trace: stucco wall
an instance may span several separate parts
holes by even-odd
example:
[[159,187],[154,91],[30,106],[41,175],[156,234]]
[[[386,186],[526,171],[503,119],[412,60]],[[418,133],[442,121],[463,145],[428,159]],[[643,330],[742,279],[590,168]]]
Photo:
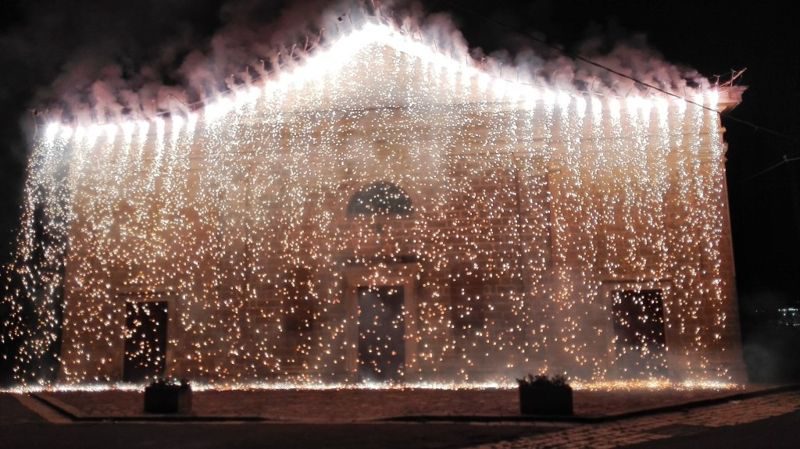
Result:
[[[388,108],[316,118],[300,112],[265,125],[242,121],[230,129],[199,128],[194,139],[180,139],[156,161],[156,135],[140,146],[138,159],[121,164],[119,147],[82,167],[76,182],[67,282],[63,378],[70,380],[118,379],[121,375],[125,300],[169,300],[168,372],[176,375],[229,380],[312,378],[340,380],[347,376],[346,338],[353,319],[345,304],[347,272],[368,268],[379,277],[409,263],[417,267],[415,333],[406,335],[418,345],[407,379],[474,379],[513,375],[545,367],[585,378],[605,378],[623,375],[615,371],[609,293],[620,288],[663,288],[670,376],[740,376],[740,352],[724,185],[724,153],[717,118],[708,113],[671,111],[667,116],[595,116],[543,106],[535,111],[515,111],[502,104],[478,107]],[[347,217],[347,202],[358,189],[376,181],[392,182],[409,194],[415,211],[408,217]],[[288,278],[300,266],[311,272],[310,290],[304,294],[314,315],[312,328],[291,339],[282,327],[287,315]],[[453,292],[464,287],[455,277],[475,275],[486,324],[480,333],[453,330]],[[124,165],[111,185],[109,171]]]

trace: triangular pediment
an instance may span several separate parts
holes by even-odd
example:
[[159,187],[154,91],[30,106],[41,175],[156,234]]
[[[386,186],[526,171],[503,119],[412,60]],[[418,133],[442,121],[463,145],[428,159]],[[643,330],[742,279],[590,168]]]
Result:
[[492,75],[476,66],[468,56],[459,59],[439,51],[433,46],[385,25],[370,24],[342,36],[315,50],[304,60],[285,66],[264,82],[263,91],[268,100],[290,110],[364,109],[390,107],[418,107],[487,102],[518,101],[541,95],[541,88],[530,83],[514,82]]

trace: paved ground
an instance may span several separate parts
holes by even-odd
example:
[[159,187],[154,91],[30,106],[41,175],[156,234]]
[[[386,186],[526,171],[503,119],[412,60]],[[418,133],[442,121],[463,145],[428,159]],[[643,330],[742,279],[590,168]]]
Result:
[[68,448],[92,449],[187,448],[192,449],[309,448],[358,449],[381,448],[391,449],[422,448],[426,449],[453,448],[508,439],[514,439],[560,428],[549,425],[530,425],[410,424],[371,423],[321,424],[223,423],[218,424],[198,423],[87,423],[57,424],[51,423],[27,409],[11,395],[3,394],[0,398],[0,449],[53,449]]
[[[800,447],[800,434],[797,427],[800,404],[800,391],[775,394],[679,412],[660,414],[602,424],[576,426],[544,435],[537,435],[504,442],[478,445],[474,449],[561,448],[591,448],[596,449],[631,446],[639,443],[656,442],[639,447],[686,447],[707,449],[711,447],[737,448]],[[714,437],[718,437],[729,444],[716,443]]]
[[0,434],[0,447],[11,449],[58,449],[63,448],[86,449],[123,449],[156,448],[207,449],[306,448],[311,449],[330,448],[334,449],[373,448],[397,449],[420,448],[430,449],[457,448],[466,445],[533,433],[532,428],[440,424],[436,425],[389,424],[377,425],[346,424],[332,425],[310,424],[87,424],[43,427],[25,424],[8,430],[6,435]]
[[800,445],[799,436],[800,430],[800,411],[789,414],[745,424],[720,428],[696,434],[639,444],[631,447],[631,449],[694,449],[698,448],[711,449],[757,448],[762,449],[797,449]]
[[[278,420],[326,422],[351,422],[401,416],[424,415],[457,416],[471,415],[498,416],[519,416],[518,395],[517,390],[368,390],[344,389],[340,390],[267,390],[245,391],[206,391],[193,393],[193,410],[196,415],[209,416],[257,416]],[[580,390],[574,393],[575,413],[580,416],[608,415],[730,395],[745,390],[593,391]],[[120,417],[141,415],[143,405],[142,394],[138,392],[114,391],[95,392],[47,393],[46,396],[67,405],[79,415],[88,416]]]
[[31,448],[108,448],[121,449],[171,447],[192,448],[336,448],[459,448],[500,449],[523,448],[599,448],[613,447],[658,448],[800,448],[798,436],[800,425],[800,391],[789,391],[678,412],[656,414],[599,424],[552,425],[543,423],[507,424],[453,424],[449,423],[395,424],[369,422],[328,424],[310,423],[279,424],[275,423],[115,423],[111,422],[58,424],[52,422],[56,417],[40,408],[41,403],[24,396],[0,395],[0,448],[26,449]]
[[0,425],[5,426],[11,424],[13,425],[31,423],[42,423],[47,422],[33,411],[21,404],[15,396],[8,394],[0,394]]

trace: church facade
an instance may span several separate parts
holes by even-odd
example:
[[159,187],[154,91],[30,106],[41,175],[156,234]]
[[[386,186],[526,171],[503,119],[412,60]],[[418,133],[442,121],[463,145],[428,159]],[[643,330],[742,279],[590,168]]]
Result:
[[529,372],[565,373],[575,380],[655,379],[737,381],[743,374],[725,175],[725,146],[717,109],[736,106],[736,90],[708,91],[689,102],[665,96],[616,96],[510,80],[451,59],[401,33],[376,25],[358,30],[269,79],[215,99],[198,110],[92,130],[90,126],[56,137],[53,144],[69,155],[70,217],[65,274],[60,379],[65,383],[135,381],[169,375],[212,383],[461,382],[510,381]]

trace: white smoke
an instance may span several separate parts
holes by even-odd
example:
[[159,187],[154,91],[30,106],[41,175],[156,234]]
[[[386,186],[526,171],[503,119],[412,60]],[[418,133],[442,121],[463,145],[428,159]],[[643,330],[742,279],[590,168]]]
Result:
[[[295,2],[281,10],[273,2],[266,5],[279,12],[265,18],[263,2],[249,0],[225,2],[220,9],[221,26],[205,41],[192,40],[184,34],[160,46],[156,56],[151,61],[124,67],[119,62],[86,52],[65,64],[62,72],[45,95],[43,102],[50,105],[50,117],[69,121],[112,122],[122,117],[145,118],[161,113],[186,113],[195,106],[226,91],[270,77],[303,59],[323,41],[349,29],[356,28],[366,20],[383,20],[460,61],[471,60],[478,65],[507,79],[518,79],[565,89],[577,89],[624,96],[644,88],[632,80],[540,45],[523,46],[514,52],[498,51],[486,56],[480,48],[470,48],[451,16],[441,13],[427,14],[419,3],[402,1],[379,5],[359,0],[330,1],[314,0]],[[668,63],[661,55],[648,47],[643,36],[610,45],[604,36],[589,38],[579,47],[577,54],[630,77],[682,96],[690,96],[694,89],[708,87],[709,82],[695,71]]]

